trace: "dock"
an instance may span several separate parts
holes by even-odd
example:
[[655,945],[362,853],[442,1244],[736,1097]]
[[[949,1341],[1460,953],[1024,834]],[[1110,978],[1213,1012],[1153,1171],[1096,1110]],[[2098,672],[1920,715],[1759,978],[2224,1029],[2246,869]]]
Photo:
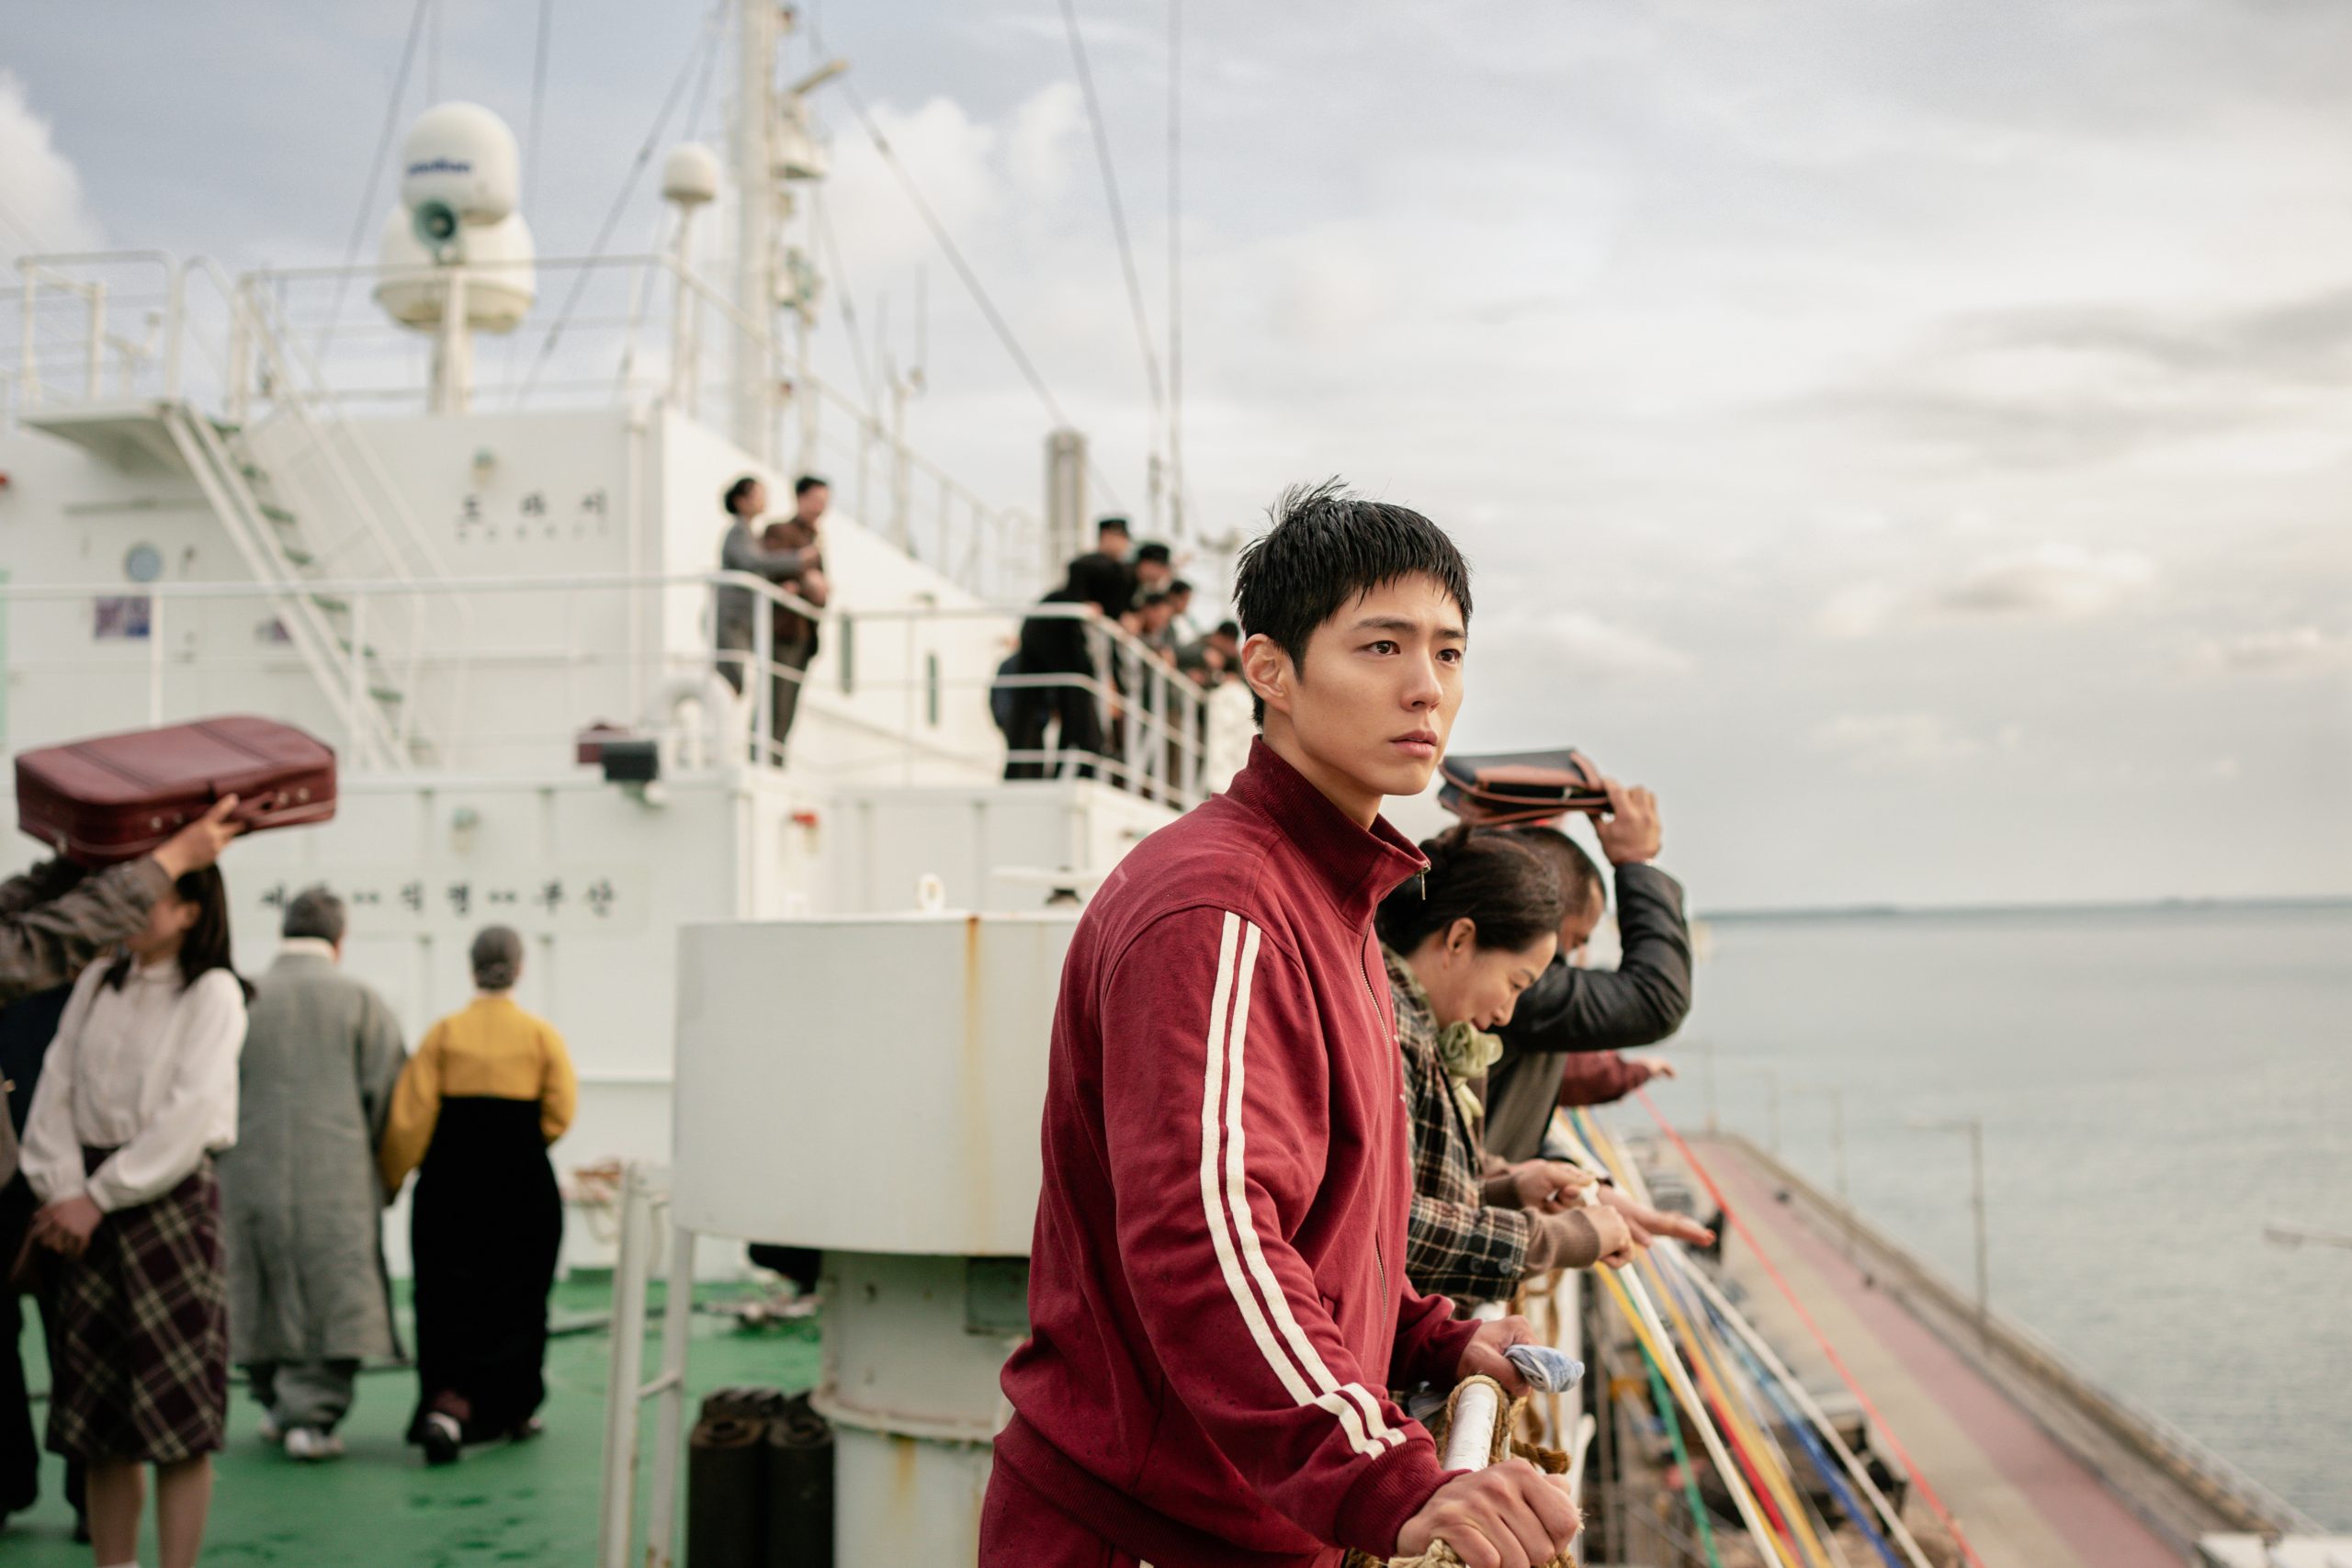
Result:
[[1739,1289],[1742,1307],[1811,1389],[1831,1390],[1842,1382],[1815,1334],[1772,1280],[1764,1260],[1778,1270],[1957,1522],[1986,1568],[2171,1568],[2199,1562],[2199,1541],[2233,1532],[2272,1537],[2315,1528],[2296,1510],[2158,1419],[2097,1388],[2052,1347],[2022,1327],[1988,1314],[1900,1247],[1745,1138],[1723,1134],[1691,1138],[1692,1145],[1754,1240],[1724,1236],[1724,1271]]

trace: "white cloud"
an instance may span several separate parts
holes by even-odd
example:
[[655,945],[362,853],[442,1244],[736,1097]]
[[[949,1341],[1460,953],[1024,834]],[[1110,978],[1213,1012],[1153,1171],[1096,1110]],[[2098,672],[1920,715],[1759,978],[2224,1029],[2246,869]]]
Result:
[[1510,611],[1477,627],[1481,640],[1500,641],[1515,659],[1531,655],[1554,660],[1557,673],[1570,677],[1592,674],[1637,675],[1676,673],[1693,667],[1691,656],[1647,634],[1582,611],[1560,610],[1542,613]]
[[1847,585],[1833,592],[1816,613],[1813,622],[1816,633],[1831,638],[1850,639],[1871,637],[1883,628],[1898,606],[1898,596],[1889,585],[1874,580]]
[[34,111],[22,83],[10,72],[0,68],[0,256],[36,251],[71,251],[92,248],[99,243],[100,229],[85,207],[79,174],[72,162],[54,146],[50,121]]
[[2326,631],[2315,626],[2304,625],[2208,639],[2198,649],[2195,662],[2205,669],[2230,674],[2287,678],[2325,674],[2352,669],[2352,636]]
[[[1818,725],[1812,735],[1816,749],[1839,756],[1860,769],[1875,772],[1932,767],[1960,762],[1984,752],[1986,744],[1939,714],[1923,711],[1838,716]],[[1996,739],[2002,747],[2014,747],[2022,739],[2018,729],[2007,727]]]
[[2155,581],[2156,564],[2145,555],[2127,550],[2094,552],[2075,545],[2052,542],[1982,561],[1935,597],[1939,607],[1956,614],[2076,619],[2098,615],[2149,587]]

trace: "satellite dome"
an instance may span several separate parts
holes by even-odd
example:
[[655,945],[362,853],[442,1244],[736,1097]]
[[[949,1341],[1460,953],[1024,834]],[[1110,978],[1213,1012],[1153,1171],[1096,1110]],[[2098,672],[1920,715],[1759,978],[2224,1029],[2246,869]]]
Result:
[[719,192],[720,168],[718,157],[707,146],[688,141],[671,150],[662,169],[662,194],[665,200],[688,208],[711,202]]
[[464,227],[458,231],[453,249],[435,256],[414,233],[410,211],[396,206],[387,216],[379,242],[379,265],[382,275],[373,297],[400,324],[428,331],[443,322],[448,291],[447,269],[451,264],[463,266],[466,325],[492,333],[509,332],[525,319],[536,299],[535,245],[522,216],[514,213],[493,224]]
[[401,199],[411,214],[421,215],[429,208],[442,208],[466,226],[498,224],[515,210],[519,194],[519,155],[514,135],[500,117],[479,105],[453,101],[431,107],[415,121],[403,142],[401,158]]

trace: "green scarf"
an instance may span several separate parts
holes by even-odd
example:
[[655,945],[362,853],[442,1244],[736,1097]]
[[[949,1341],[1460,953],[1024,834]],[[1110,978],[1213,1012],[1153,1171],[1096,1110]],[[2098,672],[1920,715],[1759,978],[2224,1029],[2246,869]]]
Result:
[[1467,1124],[1475,1130],[1483,1121],[1483,1108],[1471,1084],[1483,1077],[1503,1054],[1503,1044],[1498,1036],[1480,1031],[1465,1021],[1442,1025],[1434,1023],[1434,1013],[1426,990],[1402,957],[1391,966],[1393,974],[1402,980],[1414,1005],[1433,1022],[1435,1053]]

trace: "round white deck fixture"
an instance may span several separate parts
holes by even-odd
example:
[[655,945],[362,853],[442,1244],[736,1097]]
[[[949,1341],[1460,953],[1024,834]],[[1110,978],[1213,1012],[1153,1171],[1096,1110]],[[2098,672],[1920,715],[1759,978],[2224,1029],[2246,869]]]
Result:
[[718,158],[711,149],[699,143],[689,142],[674,147],[667,155],[662,171],[661,192],[665,200],[688,209],[709,203],[718,195],[721,173]]

